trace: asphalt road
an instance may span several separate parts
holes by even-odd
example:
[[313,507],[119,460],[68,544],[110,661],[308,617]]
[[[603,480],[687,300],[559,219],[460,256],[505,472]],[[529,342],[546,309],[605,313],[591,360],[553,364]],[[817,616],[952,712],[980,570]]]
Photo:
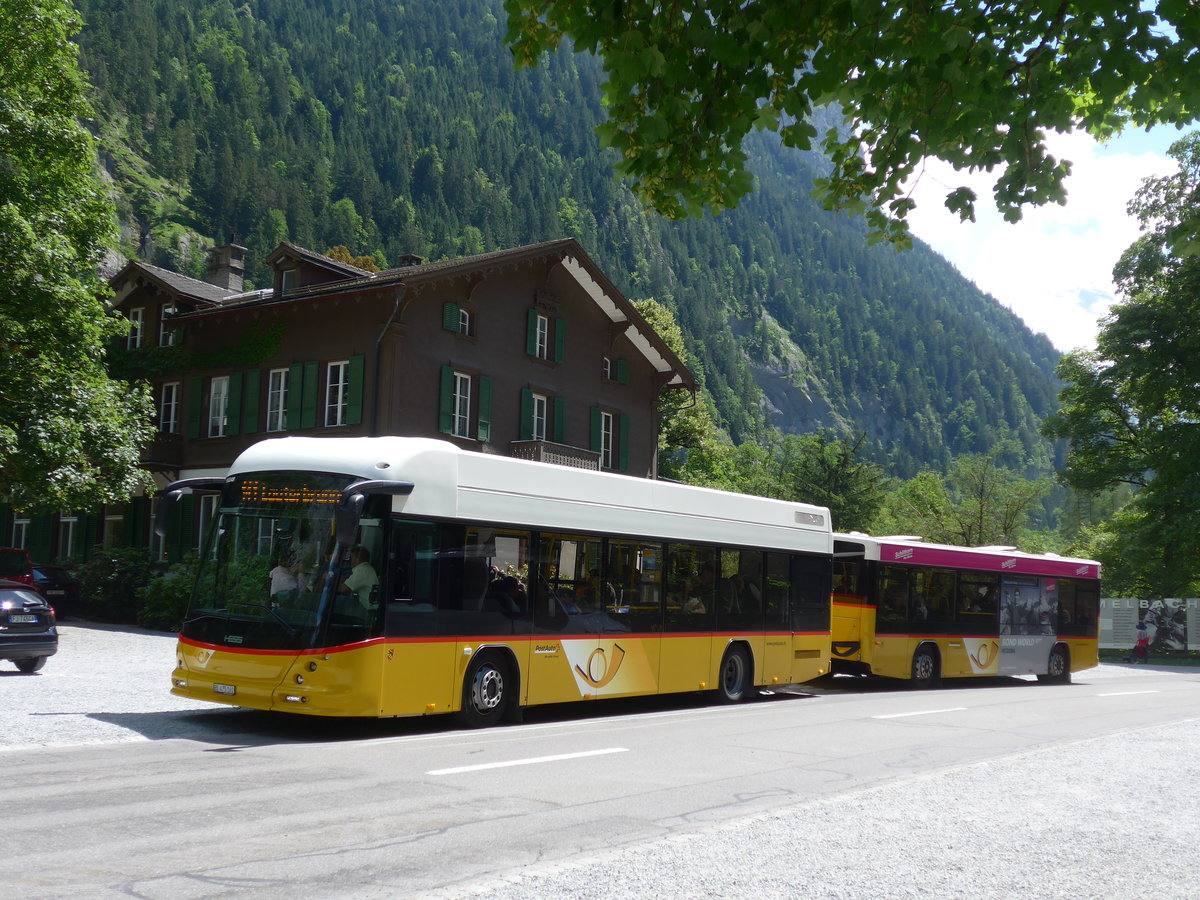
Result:
[[1200,882],[1200,821],[1194,804],[1200,757],[1200,671],[1104,666],[1063,687],[1005,678],[917,693],[882,681],[838,679],[735,707],[712,707],[692,698],[532,711],[523,725],[478,732],[456,730],[445,719],[335,722],[201,706],[166,693],[174,643],[170,636],[66,625],[60,652],[38,676],[0,675],[0,819],[21,848],[0,879],[6,896],[190,898],[235,897],[732,897],[1193,898]]

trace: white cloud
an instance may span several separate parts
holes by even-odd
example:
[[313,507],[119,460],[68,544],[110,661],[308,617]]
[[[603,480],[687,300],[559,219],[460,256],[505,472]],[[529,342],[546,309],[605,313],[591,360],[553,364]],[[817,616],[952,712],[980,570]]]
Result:
[[[1035,332],[1045,333],[1061,351],[1094,345],[1099,321],[1117,297],[1110,274],[1121,253],[1139,236],[1138,224],[1125,209],[1146,176],[1160,176],[1176,170],[1177,165],[1165,151],[1180,134],[1173,129],[1157,129],[1149,134],[1137,131],[1101,146],[1084,133],[1051,136],[1051,154],[1072,161],[1067,204],[1028,209],[1019,223],[1005,223],[990,201],[995,175],[957,173],[939,161],[931,161],[912,195],[919,205],[910,215],[911,231],[952,262],[969,279],[1013,311]],[[962,223],[942,205],[947,190],[965,184],[977,191],[976,222]]]

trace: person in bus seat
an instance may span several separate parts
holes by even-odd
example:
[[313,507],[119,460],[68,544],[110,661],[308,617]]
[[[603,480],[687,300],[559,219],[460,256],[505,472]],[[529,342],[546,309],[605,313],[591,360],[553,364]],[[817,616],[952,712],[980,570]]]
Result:
[[339,587],[339,593],[355,595],[363,609],[368,611],[372,606],[372,594],[379,584],[378,576],[370,561],[370,553],[364,546],[358,545],[351,549],[350,560],[352,568],[349,574]]

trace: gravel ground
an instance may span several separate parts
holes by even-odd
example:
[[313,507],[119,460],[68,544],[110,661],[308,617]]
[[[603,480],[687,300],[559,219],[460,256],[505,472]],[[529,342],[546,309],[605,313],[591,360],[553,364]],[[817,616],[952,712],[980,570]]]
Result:
[[6,750],[198,736],[203,730],[194,716],[182,717],[161,716],[162,711],[213,711],[212,705],[171,696],[168,683],[174,664],[175,635],[71,619],[59,625],[59,652],[35,675],[21,675],[10,661],[0,661],[0,751]]
[[[1200,896],[1200,826],[1195,793],[1200,776],[1200,719],[1185,720],[919,776],[734,822],[697,833],[545,867],[530,867],[501,878],[436,895],[507,900],[642,898],[803,898],[807,900],[908,900],[914,898],[1077,900],[1084,898],[1191,900]],[[61,626],[60,650],[36,676],[19,675],[10,663],[0,663],[0,750],[211,736],[203,718],[225,710],[169,695],[175,635],[71,620]],[[1088,678],[1131,674],[1129,670],[1103,666]],[[1196,672],[1181,670],[1174,676],[1194,680]]]

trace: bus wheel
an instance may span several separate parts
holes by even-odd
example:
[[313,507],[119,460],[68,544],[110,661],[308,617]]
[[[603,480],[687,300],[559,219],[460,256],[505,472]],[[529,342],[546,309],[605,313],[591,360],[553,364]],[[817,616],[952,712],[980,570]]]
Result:
[[1038,675],[1039,681],[1046,683],[1067,684],[1071,683],[1071,675],[1068,652],[1065,646],[1057,643],[1051,651],[1047,666],[1047,673]]
[[741,647],[731,647],[725,652],[718,675],[717,698],[721,703],[738,703],[746,698],[750,684],[750,664],[745,649]]
[[911,671],[911,679],[913,686],[919,689],[925,689],[935,686],[939,680],[939,666],[937,656],[931,645],[925,644],[918,647],[913,657]]
[[458,718],[461,723],[469,727],[477,728],[495,725],[502,719],[509,700],[506,690],[507,667],[494,655],[484,654],[475,658],[468,668],[464,679],[462,705]]

